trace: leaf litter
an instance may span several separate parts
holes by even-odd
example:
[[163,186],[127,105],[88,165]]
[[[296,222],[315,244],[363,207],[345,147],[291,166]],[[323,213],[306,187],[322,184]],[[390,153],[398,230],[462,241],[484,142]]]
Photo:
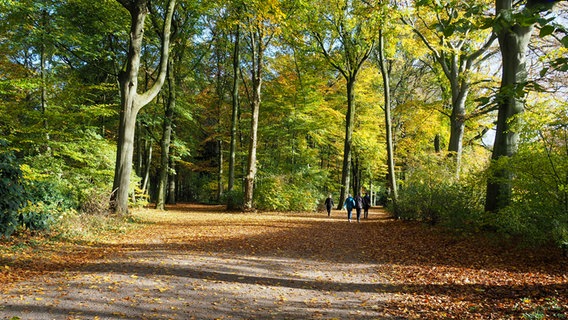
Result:
[[322,213],[227,213],[219,206],[186,205],[170,206],[167,211],[137,210],[134,214],[140,221],[138,228],[123,235],[90,244],[44,243],[33,249],[14,252],[0,246],[0,319],[333,319],[507,319],[532,318],[563,319],[568,317],[568,283],[566,259],[552,249],[534,251],[474,235],[460,237],[417,223],[391,220],[379,209],[371,210],[370,219],[358,223],[347,223],[344,212],[334,211],[331,218]]

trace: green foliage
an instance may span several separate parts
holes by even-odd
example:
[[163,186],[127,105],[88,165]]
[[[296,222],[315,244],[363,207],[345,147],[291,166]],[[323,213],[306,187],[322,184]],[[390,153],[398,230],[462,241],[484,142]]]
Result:
[[36,203],[30,202],[20,211],[21,224],[24,229],[33,230],[48,230],[53,223],[55,218],[54,218],[53,214],[58,211],[58,208],[52,204],[47,204],[41,201]]
[[244,201],[244,196],[243,191],[239,190],[231,190],[233,191],[225,192],[222,197],[221,202],[226,204],[227,206],[227,210],[241,210],[244,208],[243,199]]
[[43,202],[50,206],[56,207],[65,210],[71,208],[77,209],[84,200],[92,197],[92,189],[106,190],[110,192],[113,175],[113,169],[115,154],[112,145],[93,132],[88,130],[84,132],[77,132],[77,141],[54,142],[50,143],[51,153],[26,157],[23,168],[28,185],[27,187],[28,197],[32,202]]
[[27,204],[20,212],[22,219],[21,224],[25,229],[36,230],[47,230],[54,221],[54,217],[61,213],[71,209],[77,205],[72,200],[72,196],[70,191],[61,181],[53,180],[31,180],[27,179],[25,184]]
[[18,223],[18,211],[24,204],[24,189],[22,185],[22,174],[13,152],[7,149],[7,141],[0,139],[0,236],[9,236],[16,230]]
[[494,169],[505,167],[514,171],[515,175],[513,181],[513,198],[511,204],[493,216],[488,218],[487,222],[501,233],[506,235],[520,238],[528,244],[537,245],[552,243],[564,248],[568,247],[568,192],[565,181],[568,176],[568,156],[560,154],[550,154],[531,148],[527,150],[521,150],[517,157],[510,159],[504,159],[494,165]]
[[537,245],[553,243],[560,247],[568,248],[568,131],[567,103],[558,101],[540,101],[533,106],[529,105],[528,110],[521,117],[517,130],[522,133],[518,152],[513,158],[503,158],[492,164],[491,170],[507,169],[514,173],[511,183],[513,192],[510,205],[495,215],[487,217],[487,223],[500,232],[508,236],[521,238],[528,244]]
[[266,177],[261,176],[258,181],[255,194],[255,207],[262,210],[277,211],[311,211],[315,209],[322,196],[320,192],[322,180],[315,170],[307,170],[304,172],[288,175],[274,175]]
[[406,174],[406,178],[401,185],[396,211],[397,218],[423,221],[433,224],[441,224],[452,229],[471,229],[477,222],[483,211],[483,203],[484,191],[477,179],[465,177],[458,181],[455,177],[453,158],[440,154],[417,160],[410,165]]

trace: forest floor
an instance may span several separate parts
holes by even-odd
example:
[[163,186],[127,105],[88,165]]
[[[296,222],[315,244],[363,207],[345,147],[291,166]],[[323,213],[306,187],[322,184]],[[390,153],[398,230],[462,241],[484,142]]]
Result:
[[568,317],[568,261],[553,250],[534,251],[482,237],[450,235],[441,230],[418,223],[391,220],[379,209],[372,209],[368,220],[348,223],[344,212],[334,211],[329,219],[325,213],[226,213],[221,206],[187,205],[173,206],[164,211],[141,209],[134,212],[138,220],[136,228],[124,234],[112,236],[90,243],[40,242],[31,238],[20,244],[0,243],[0,319],[453,319],[563,319]]

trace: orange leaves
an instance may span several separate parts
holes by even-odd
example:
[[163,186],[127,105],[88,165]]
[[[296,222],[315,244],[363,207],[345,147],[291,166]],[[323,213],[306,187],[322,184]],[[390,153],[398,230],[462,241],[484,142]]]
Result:
[[[43,311],[47,305],[76,310],[72,317],[89,314],[89,308],[101,308],[90,312],[130,318],[169,318],[173,319],[210,318],[296,318],[329,319],[383,318],[436,319],[520,318],[525,314],[543,313],[547,318],[559,318],[568,312],[568,275],[566,261],[547,252],[536,253],[478,238],[456,238],[420,224],[389,220],[379,211],[371,211],[370,219],[358,224],[349,224],[343,215],[329,218],[324,213],[265,213],[253,214],[223,213],[221,208],[181,205],[163,212],[140,210],[136,214],[143,224],[134,232],[87,247],[65,243],[37,245],[43,250],[27,249],[17,253],[2,250],[0,260],[0,299],[10,302],[0,316],[13,305],[32,305]],[[5,284],[50,272],[40,286],[34,281],[11,292]]]

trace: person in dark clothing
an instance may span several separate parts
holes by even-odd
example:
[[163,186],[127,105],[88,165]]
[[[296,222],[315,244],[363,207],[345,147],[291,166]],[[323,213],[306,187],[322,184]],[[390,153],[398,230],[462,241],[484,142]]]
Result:
[[371,201],[370,197],[368,193],[365,193],[365,195],[363,198],[363,205],[364,215],[364,219],[368,219],[368,213],[369,209],[371,206]]
[[327,211],[328,217],[330,217],[331,211],[334,204],[331,193],[330,195],[329,193],[328,199],[327,197],[325,201],[325,206]]
[[361,212],[361,211],[363,207],[363,200],[360,194],[357,194],[355,198],[354,197],[356,205],[355,206],[357,217],[357,222],[360,222]]

